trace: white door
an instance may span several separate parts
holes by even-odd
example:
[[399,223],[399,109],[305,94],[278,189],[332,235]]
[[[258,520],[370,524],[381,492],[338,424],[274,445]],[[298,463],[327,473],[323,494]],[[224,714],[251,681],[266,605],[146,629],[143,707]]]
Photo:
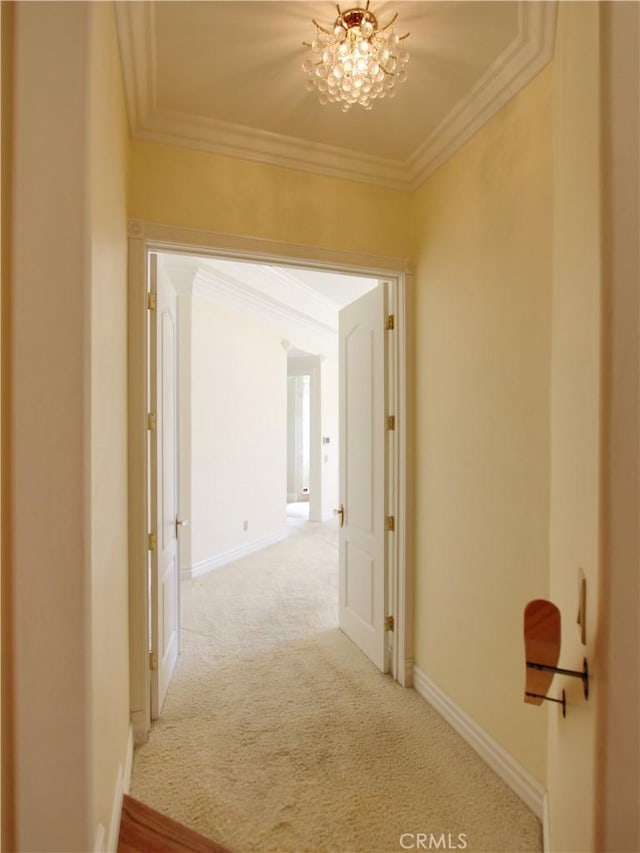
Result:
[[177,658],[179,641],[179,562],[177,510],[178,469],[177,420],[177,300],[175,291],[156,255],[150,255],[150,291],[156,294],[156,311],[151,313],[150,344],[150,407],[156,418],[155,429],[150,432],[150,499],[151,529],[156,538],[155,547],[151,552],[150,606],[152,667],[151,678],[151,714],[154,719],[159,716]]
[[339,534],[339,623],[341,628],[368,657],[385,673],[389,668],[385,632],[386,598],[385,532],[385,377],[386,350],[384,324],[386,292],[383,283],[340,311],[339,320],[340,404],[340,495],[342,513]]

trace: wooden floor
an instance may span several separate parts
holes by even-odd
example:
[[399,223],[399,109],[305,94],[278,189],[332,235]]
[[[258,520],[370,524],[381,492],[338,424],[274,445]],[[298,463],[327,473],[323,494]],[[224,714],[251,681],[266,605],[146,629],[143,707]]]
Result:
[[124,795],[119,840],[118,853],[231,853],[230,850],[171,819],[129,796]]

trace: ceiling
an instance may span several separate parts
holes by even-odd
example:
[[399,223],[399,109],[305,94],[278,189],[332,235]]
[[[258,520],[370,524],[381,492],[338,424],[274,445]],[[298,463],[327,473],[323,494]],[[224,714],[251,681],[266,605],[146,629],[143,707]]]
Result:
[[357,106],[345,115],[336,104],[319,105],[317,93],[307,91],[301,65],[306,53],[302,42],[314,39],[313,17],[330,26],[337,12],[332,1],[234,0],[153,2],[119,2],[115,3],[130,123],[133,136],[212,151],[236,157],[403,189],[414,189],[543,68],[552,56],[556,3],[508,0],[504,2],[383,0],[370,6],[383,26],[397,10],[396,32],[411,33],[405,44],[410,53],[408,82],[398,85],[396,98],[376,102],[370,113]]

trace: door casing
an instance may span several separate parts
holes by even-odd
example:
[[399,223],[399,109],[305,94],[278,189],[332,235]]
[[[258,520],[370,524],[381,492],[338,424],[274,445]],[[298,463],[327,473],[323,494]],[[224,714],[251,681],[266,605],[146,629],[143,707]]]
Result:
[[392,676],[403,686],[411,686],[413,667],[413,576],[409,546],[412,540],[409,472],[407,464],[408,448],[412,437],[408,415],[408,355],[407,302],[412,291],[413,277],[408,259],[323,249],[317,247],[160,225],[131,219],[128,224],[129,249],[128,326],[128,378],[129,550],[130,648],[130,696],[131,718],[136,743],[146,742],[151,723],[149,654],[148,501],[147,414],[148,352],[148,267],[150,254],[156,252],[217,257],[229,260],[307,267],[311,269],[378,278],[389,282],[389,312],[394,315],[394,329],[389,340],[387,386],[388,413],[396,416],[395,430],[389,436],[387,452],[387,505],[396,518],[395,532],[387,537],[388,593],[389,608],[395,622],[390,660]]

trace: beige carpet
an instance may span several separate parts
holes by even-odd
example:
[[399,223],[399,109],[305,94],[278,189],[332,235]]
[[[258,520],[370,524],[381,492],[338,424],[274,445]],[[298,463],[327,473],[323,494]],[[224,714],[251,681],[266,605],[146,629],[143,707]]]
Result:
[[[536,818],[421,697],[378,672],[336,627],[336,526],[294,522],[289,539],[183,586],[183,650],[160,720],[154,727],[148,744],[136,751],[131,795],[236,851],[371,853],[402,850],[401,835],[423,833],[430,848],[515,853],[541,850],[540,826]],[[404,846],[415,842],[411,835],[403,835]]]

